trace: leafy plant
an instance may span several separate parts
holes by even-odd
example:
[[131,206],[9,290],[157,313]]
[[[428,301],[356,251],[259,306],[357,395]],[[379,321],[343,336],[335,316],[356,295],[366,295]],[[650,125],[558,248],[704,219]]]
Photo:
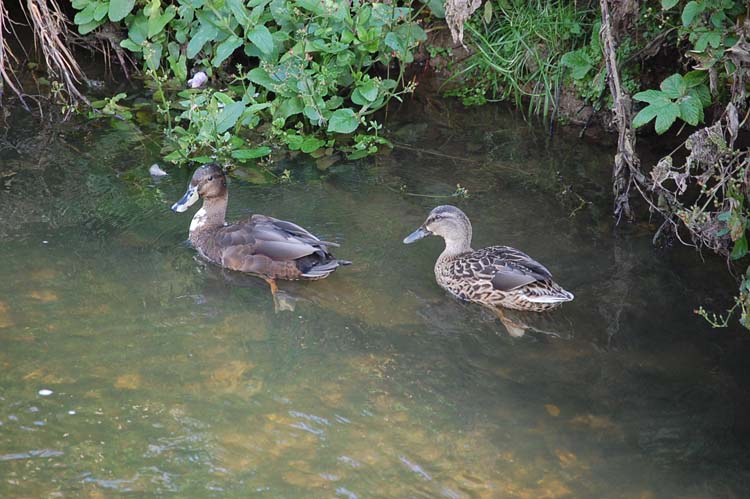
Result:
[[[360,155],[364,141],[369,154],[377,151],[383,140],[356,138],[374,114],[391,100],[415,89],[403,79],[403,66],[413,61],[413,51],[426,37],[410,5],[320,0],[175,0],[168,3],[158,0],[135,4],[134,0],[75,0],[74,7],[80,10],[75,19],[81,33],[91,32],[108,20],[122,24],[128,35],[119,45],[141,59],[154,90],[154,97],[167,124],[167,159],[180,163],[194,159],[246,159],[266,149],[248,148],[239,144],[248,140],[279,141],[280,145],[294,147],[297,136],[304,137],[304,152],[309,153],[331,146]],[[181,92],[190,74],[201,69],[211,80],[210,88]]]
[[711,99],[708,87],[705,83],[707,73],[699,71],[692,71],[683,76],[679,74],[673,74],[661,82],[660,90],[650,89],[633,95],[634,100],[649,104],[639,111],[633,120],[633,128],[639,128],[655,119],[655,129],[658,134],[662,134],[668,130],[678,118],[687,123],[694,126],[704,121],[704,115],[703,108],[711,104]]
[[597,21],[592,26],[589,44],[578,49],[563,54],[560,60],[561,65],[571,70],[570,75],[579,94],[585,100],[593,103],[598,110],[599,100],[605,89],[606,83],[601,45],[598,33],[602,22]]

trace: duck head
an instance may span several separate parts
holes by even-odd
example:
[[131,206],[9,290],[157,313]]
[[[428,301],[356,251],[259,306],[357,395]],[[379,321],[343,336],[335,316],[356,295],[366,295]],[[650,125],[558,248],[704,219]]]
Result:
[[226,176],[220,166],[212,163],[202,166],[195,171],[184,196],[171,207],[172,211],[179,213],[186,211],[189,207],[201,198],[208,200],[226,196],[227,188]]
[[404,244],[410,244],[418,240],[431,235],[436,235],[442,237],[446,242],[446,246],[457,251],[469,250],[472,234],[471,224],[467,216],[461,210],[454,206],[448,205],[443,205],[434,208],[430,213],[425,221],[422,225],[403,240]]

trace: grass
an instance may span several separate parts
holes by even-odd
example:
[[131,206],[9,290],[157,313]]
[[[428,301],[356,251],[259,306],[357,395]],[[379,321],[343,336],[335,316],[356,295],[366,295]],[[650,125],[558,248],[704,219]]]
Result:
[[460,76],[472,85],[458,93],[466,103],[481,103],[485,101],[513,101],[520,109],[528,105],[528,114],[542,114],[545,118],[554,110],[563,72],[560,60],[563,54],[584,44],[591,28],[587,21],[590,11],[576,9],[573,3],[559,0],[539,0],[526,2],[518,0],[491,0],[491,16],[481,9],[467,23],[468,43],[475,52],[467,61],[466,68],[453,77]]

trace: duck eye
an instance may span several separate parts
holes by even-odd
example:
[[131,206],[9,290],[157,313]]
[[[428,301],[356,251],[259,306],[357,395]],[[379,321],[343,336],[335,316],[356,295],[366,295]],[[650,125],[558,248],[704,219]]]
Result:
[[213,179],[213,176],[209,176],[207,180],[210,181],[214,180]]

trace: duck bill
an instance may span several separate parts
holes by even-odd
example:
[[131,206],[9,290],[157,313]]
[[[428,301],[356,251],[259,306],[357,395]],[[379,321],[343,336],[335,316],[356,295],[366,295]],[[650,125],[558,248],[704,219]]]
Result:
[[181,213],[185,211],[200,198],[197,190],[197,186],[190,185],[182,198],[174,204],[173,204],[171,208],[173,212],[177,213]]
[[432,233],[423,227],[420,227],[404,239],[403,242],[405,244],[410,244],[425,237],[432,235]]

